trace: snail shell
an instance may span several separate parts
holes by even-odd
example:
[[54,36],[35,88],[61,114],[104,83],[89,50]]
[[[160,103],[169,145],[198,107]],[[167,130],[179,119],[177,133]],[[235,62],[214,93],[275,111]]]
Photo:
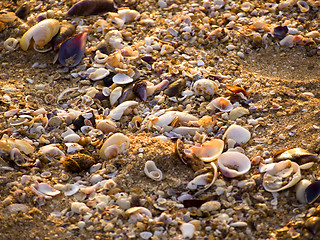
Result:
[[156,181],[161,181],[162,179],[162,173],[160,169],[158,169],[153,161],[147,161],[145,164],[145,166],[144,171],[147,176],[152,179]]

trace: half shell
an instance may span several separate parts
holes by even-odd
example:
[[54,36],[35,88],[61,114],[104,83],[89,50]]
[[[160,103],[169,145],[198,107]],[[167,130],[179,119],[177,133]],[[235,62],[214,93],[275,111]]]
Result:
[[233,151],[229,151],[220,155],[217,161],[219,167],[223,175],[229,178],[233,178],[242,175],[246,173],[250,170],[251,166],[251,163],[249,158],[243,154],[238,152]]
[[213,110],[217,109],[223,112],[230,112],[233,108],[233,106],[231,102],[227,99],[223,97],[218,97],[210,102],[207,107],[208,110]]
[[114,149],[116,147],[120,149],[116,150],[121,152],[129,148],[129,138],[123,134],[121,133],[116,133],[107,139],[102,146],[100,150],[100,156],[102,159],[106,159],[110,158],[110,149]]
[[211,139],[213,140],[203,143],[201,147],[195,146],[191,147],[190,150],[194,155],[200,159],[205,162],[210,162],[216,160],[221,154],[224,148],[224,141],[223,141],[219,139]]
[[250,140],[251,136],[251,133],[246,129],[238,125],[231,125],[226,131],[223,137],[224,140],[226,138],[227,140],[232,139],[238,144],[241,145],[246,143]]

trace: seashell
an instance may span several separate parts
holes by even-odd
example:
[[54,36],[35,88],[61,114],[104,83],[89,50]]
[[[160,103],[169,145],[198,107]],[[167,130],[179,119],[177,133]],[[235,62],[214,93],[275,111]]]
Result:
[[308,229],[313,235],[318,236],[320,232],[320,217],[316,216],[311,216],[313,217],[308,218],[305,222],[304,224],[306,229]]
[[30,8],[29,3],[25,3],[23,4],[16,10],[15,15],[21,19],[24,20],[26,19],[30,12]]
[[193,86],[193,89],[196,95],[206,95],[213,96],[216,92],[218,88],[217,84],[211,80],[207,79],[200,79],[195,82]]
[[75,128],[75,130],[79,130],[84,126],[91,127],[96,125],[95,120],[94,114],[92,112],[89,112],[79,115],[78,116],[73,122],[73,124]]
[[114,149],[116,147],[118,148],[117,151],[120,151],[116,153],[122,152],[129,148],[129,138],[123,134],[121,133],[117,133],[115,134],[114,134],[105,141],[100,150],[100,157],[103,159],[109,159],[110,157],[110,149]]
[[116,30],[111,30],[105,35],[105,39],[109,47],[109,49],[108,49],[110,52],[116,49],[122,49],[124,46],[123,41],[123,37],[120,31]]
[[74,34],[76,29],[75,30],[75,26],[73,24],[66,22],[62,22],[60,25],[60,29],[57,35],[53,38],[52,43],[53,41],[53,48],[55,51],[59,48],[61,43],[62,43]]
[[88,72],[89,74],[88,78],[94,81],[100,80],[108,76],[110,73],[107,69],[103,68],[90,68],[87,70],[87,74]]
[[250,112],[247,108],[241,107],[237,107],[233,109],[232,109],[229,114],[229,119],[233,121],[234,121],[238,118],[242,117],[242,116],[250,114]]
[[301,175],[300,168],[298,164],[289,160],[285,160],[287,161],[282,161],[274,164],[272,169],[267,171],[264,175],[263,180],[263,187],[264,187],[266,191],[272,192],[276,192],[284,190],[293,186],[300,181],[301,177]]
[[18,149],[22,152],[28,155],[34,152],[34,147],[28,142],[24,140],[14,139],[1,139],[0,142],[0,149],[8,153],[10,153],[13,148],[17,148]]
[[111,92],[110,97],[110,105],[113,106],[121,96],[122,94],[122,87],[117,87]]
[[145,164],[144,171],[147,176],[152,179],[156,181],[161,181],[162,179],[162,171],[156,167],[155,163],[152,161],[147,161]]
[[304,179],[300,181],[296,186],[296,197],[299,202],[303,204],[306,204],[307,203],[306,196],[306,189],[311,183],[312,182],[306,179]]
[[183,238],[186,239],[192,239],[195,231],[196,230],[194,225],[190,223],[183,223],[180,227],[180,229],[182,233]]
[[31,165],[31,163],[26,161],[26,157],[24,156],[23,155],[18,148],[12,148],[10,152],[10,159],[14,161],[17,166],[24,167],[30,167]]
[[229,152],[222,153],[219,157],[217,161],[219,167],[222,173],[225,177],[232,178],[245,174],[250,170],[251,166],[251,162],[249,158],[243,154],[238,152],[228,151]]
[[3,44],[4,48],[9,51],[14,51],[18,48],[19,44],[19,41],[17,39],[13,38],[8,38]]
[[79,142],[80,138],[80,136],[78,134],[74,133],[75,134],[70,134],[64,137],[64,141],[68,143],[75,143]]
[[123,20],[124,22],[125,23],[134,21],[139,19],[140,17],[140,13],[135,10],[127,9],[120,9],[122,10],[118,10],[118,12],[119,18]]
[[95,162],[93,158],[90,156],[86,154],[77,153],[77,154],[70,155],[66,157],[62,157],[60,162],[62,163],[66,170],[66,171],[73,172],[80,172],[84,170],[88,170]]
[[315,31],[308,32],[306,35],[306,37],[314,39],[316,38],[320,38],[320,32],[315,30]]
[[210,162],[216,160],[221,154],[224,148],[224,141],[223,141],[219,139],[213,139],[209,141],[204,143],[203,143],[201,147],[197,146],[194,146],[190,148],[191,153],[195,155],[198,158],[205,162]]
[[101,50],[97,50],[95,54],[95,55],[94,59],[96,63],[100,63],[102,64],[107,62],[108,55],[107,55],[103,53],[99,51]]
[[0,21],[4,23],[7,23],[15,21],[17,18],[17,16],[13,12],[5,10],[1,10],[0,15]]
[[175,128],[171,131],[173,132],[180,135],[184,136],[189,135],[193,136],[194,135],[198,132],[201,132],[200,128],[196,127],[178,127],[176,128]]
[[53,188],[53,187],[46,183],[40,183],[37,188],[38,191],[46,195],[51,196],[55,196],[61,193],[60,192],[60,191]]
[[109,55],[106,60],[106,66],[111,69],[115,70],[115,68],[124,68],[124,66],[123,62],[124,58],[121,53],[120,51],[115,51],[115,52]]
[[[109,54],[108,47],[107,43],[105,39],[104,39],[98,43],[96,47],[96,54],[97,56],[97,51],[99,51],[99,53],[105,55],[103,56],[107,56]],[[95,60],[98,64],[99,63],[96,59],[96,58],[95,56]],[[103,63],[105,63],[104,61]]]
[[71,211],[74,213],[80,214],[84,214],[90,211],[90,208],[87,207],[85,203],[81,202],[72,202],[71,207]]
[[83,32],[76,35],[76,36],[69,39],[62,43],[59,50],[58,59],[60,64],[67,67],[73,67],[79,64],[82,59],[83,56],[85,51],[87,36],[88,32]]
[[167,112],[160,116],[161,117],[156,118],[153,120],[152,121],[153,124],[162,128],[169,125],[173,122],[174,119],[177,119],[177,121],[182,123],[185,122],[196,121],[200,120],[196,117],[190,114],[185,112],[173,111],[167,111]]
[[306,150],[301,148],[293,148],[293,149],[281,151],[276,152],[273,156],[273,160],[276,162],[282,161],[285,160],[290,160],[295,162],[299,164],[300,165],[302,165],[309,162],[315,162],[319,161],[319,157],[317,155],[313,154]]
[[250,140],[251,136],[251,133],[246,129],[238,125],[232,124],[234,125],[230,125],[228,129],[226,131],[223,136],[223,139],[228,139],[226,140],[233,139],[237,144],[241,145],[246,143]]
[[57,156],[65,156],[65,154],[54,144],[48,144],[50,145],[46,145],[40,148],[39,152],[41,152],[45,155],[54,157]]
[[22,50],[27,51],[28,48],[30,44],[31,39],[33,39],[35,43],[35,47],[38,49],[42,48],[57,34],[59,30],[59,21],[54,19],[47,19],[40,22],[29,29],[22,37],[20,41],[20,46]]
[[147,92],[147,82],[143,80],[136,82],[133,87],[133,91],[135,95],[141,99],[142,101],[146,101],[148,95]]
[[207,107],[208,110],[213,110],[217,109],[223,112],[230,112],[233,108],[233,106],[229,100],[223,97],[218,97],[210,102]]
[[315,181],[306,187],[305,192],[305,198],[307,203],[311,204],[318,200],[320,195],[320,181]]
[[104,189],[106,190],[110,190],[116,187],[117,186],[116,182],[112,179],[106,179],[108,180],[104,180],[100,182],[100,186]]
[[133,78],[132,78],[125,74],[121,73],[117,73],[114,77],[113,75],[112,81],[117,84],[121,85],[123,84],[127,84],[133,82]]
[[67,13],[68,15],[73,16],[80,16],[95,15],[104,13],[109,12],[113,12],[117,9],[115,8],[113,0],[82,0],[77,3],[71,7]]
[[296,2],[296,0],[287,0],[285,1],[281,1],[278,6],[278,8],[279,10],[290,9],[293,7]]
[[280,46],[287,47],[293,47],[294,43],[294,36],[292,35],[288,35],[285,37],[279,42]]
[[91,186],[85,187],[80,187],[80,192],[81,192],[88,195],[96,191],[96,189],[100,186],[99,182],[98,184],[95,184]]
[[307,2],[303,1],[301,1],[301,0],[297,2],[297,6],[299,7],[300,11],[304,13],[305,12],[307,12],[311,9],[310,8]]
[[120,119],[124,113],[127,109],[139,104],[135,101],[126,101],[122,103],[115,108],[111,110],[109,115],[112,119],[116,120],[120,120]]
[[184,88],[185,88],[186,84],[186,80],[184,79],[179,79],[169,84],[169,86],[164,90],[164,94],[170,97],[176,96],[180,96],[181,93]]
[[27,213],[29,211],[30,207],[25,204],[13,203],[15,204],[11,204],[5,208],[12,214],[14,214],[19,212],[23,212]]
[[278,26],[274,28],[273,29],[273,35],[279,39],[280,40],[281,40],[287,35],[288,31],[288,27],[286,26]]
[[114,121],[108,120],[99,120],[101,121],[97,121],[97,125],[96,128],[100,130],[105,134],[109,134],[111,132],[115,132],[117,127],[116,123],[112,122]]
[[130,217],[129,218],[128,222],[131,223],[135,224],[138,221],[145,218],[147,219],[151,219],[152,217],[152,213],[147,208],[141,207],[132,207],[128,209],[125,212],[126,215]]
[[65,143],[65,144],[67,147],[67,153],[71,153],[79,151],[83,149],[83,146],[77,143],[70,142],[72,143]]

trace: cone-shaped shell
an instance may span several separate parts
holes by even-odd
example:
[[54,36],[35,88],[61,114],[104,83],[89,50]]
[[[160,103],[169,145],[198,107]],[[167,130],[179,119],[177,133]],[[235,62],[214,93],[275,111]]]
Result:
[[200,159],[205,162],[210,162],[216,160],[221,154],[224,148],[224,141],[223,141],[219,139],[211,139],[213,140],[203,143],[201,147],[195,146],[190,148],[190,150],[194,155]]
[[162,173],[160,169],[158,169],[153,161],[147,161],[145,164],[145,166],[144,171],[147,176],[152,179],[156,181],[161,181],[162,179]]
[[27,51],[28,48],[30,44],[31,39],[33,39],[36,45],[37,46],[41,48],[45,45],[58,33],[59,29],[59,21],[54,19],[47,19],[40,22],[29,29],[22,37],[20,41],[20,46],[22,50]]
[[110,150],[110,147],[115,146],[119,147],[121,152],[129,148],[129,138],[123,134],[121,133],[116,133],[107,139],[102,146],[100,150],[100,157],[103,159],[108,159],[108,147]]
[[223,175],[229,178],[233,178],[242,175],[246,173],[250,170],[251,166],[251,163],[248,157],[241,153],[232,151],[228,151],[220,155],[217,162],[220,169]]
[[301,177],[301,175],[300,168],[298,164],[289,160],[285,161],[282,161],[273,165],[273,168],[268,171],[264,174],[263,181],[263,187],[264,187],[266,191],[272,192],[276,192],[284,190],[293,186],[300,181]]
[[231,125],[226,131],[223,137],[224,140],[226,138],[227,140],[232,139],[238,144],[241,145],[246,143],[250,140],[251,136],[251,133],[246,129],[238,125]]

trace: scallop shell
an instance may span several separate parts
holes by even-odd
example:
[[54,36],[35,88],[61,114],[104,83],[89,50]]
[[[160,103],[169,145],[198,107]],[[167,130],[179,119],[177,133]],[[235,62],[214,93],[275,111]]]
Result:
[[126,84],[133,82],[133,78],[132,78],[125,74],[121,73],[117,73],[112,79],[114,83],[121,85]]
[[120,152],[121,152],[129,148],[129,138],[123,134],[121,133],[116,133],[107,139],[102,146],[100,150],[100,156],[102,159],[106,159],[110,158],[110,154],[109,149],[111,148],[118,147]]
[[193,89],[196,95],[206,95],[213,96],[216,92],[218,88],[217,84],[211,80],[207,79],[200,79],[195,82],[193,86]]
[[190,150],[194,155],[200,159],[205,162],[210,162],[216,160],[221,154],[224,148],[224,141],[223,141],[219,139],[211,139],[213,140],[203,143],[201,147],[195,146],[191,147]]
[[116,120],[120,120],[125,111],[129,108],[133,106],[138,105],[138,102],[134,101],[126,101],[122,103],[115,108],[110,111],[110,114],[109,114],[112,119]]
[[40,22],[29,29],[22,37],[20,41],[20,46],[22,50],[27,51],[28,48],[30,44],[31,39],[33,39],[35,43],[36,46],[41,48],[43,47],[58,33],[59,29],[59,21],[54,19],[47,19]]
[[272,169],[267,171],[264,175],[263,180],[263,187],[264,187],[266,191],[272,192],[276,192],[284,190],[293,186],[300,181],[301,177],[301,175],[300,168],[298,164],[289,160],[285,160],[287,161],[282,161],[274,164]]
[[250,169],[251,167],[251,163],[249,158],[243,154],[238,152],[232,151],[227,151],[229,152],[222,153],[219,157],[217,162],[220,169],[223,175],[229,178],[233,178],[247,173]]
[[208,110],[212,110],[217,109],[223,112],[230,112],[233,108],[233,106],[229,100],[223,97],[218,97],[210,102],[207,107]]
[[155,163],[152,161],[147,161],[145,164],[145,166],[144,171],[147,176],[152,179],[156,181],[161,181],[162,179],[162,171],[156,167]]
[[237,144],[241,145],[246,143],[250,140],[251,136],[251,133],[246,129],[238,125],[232,124],[234,125],[229,126],[229,127],[226,131],[223,137],[223,139],[228,139],[226,140],[233,139]]

